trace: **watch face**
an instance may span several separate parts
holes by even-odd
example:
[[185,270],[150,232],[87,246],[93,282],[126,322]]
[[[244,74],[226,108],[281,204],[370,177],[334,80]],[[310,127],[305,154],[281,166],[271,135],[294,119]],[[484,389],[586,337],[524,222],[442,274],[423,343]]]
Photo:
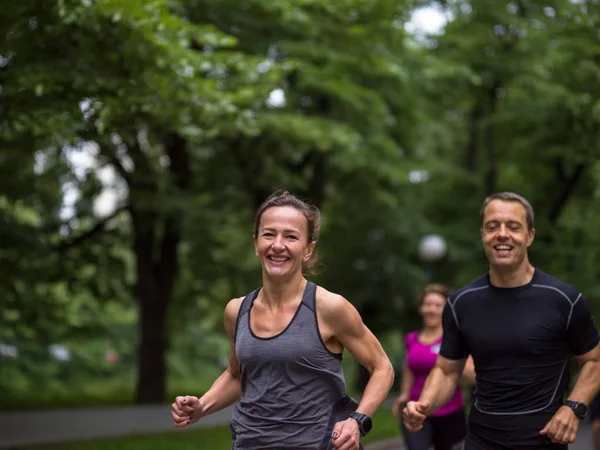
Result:
[[584,418],[587,414],[587,407],[582,403],[577,403],[576,407],[575,408],[576,415],[581,418]]
[[363,421],[362,426],[364,430],[365,433],[367,433],[371,431],[372,427],[372,420],[370,417],[366,416]]

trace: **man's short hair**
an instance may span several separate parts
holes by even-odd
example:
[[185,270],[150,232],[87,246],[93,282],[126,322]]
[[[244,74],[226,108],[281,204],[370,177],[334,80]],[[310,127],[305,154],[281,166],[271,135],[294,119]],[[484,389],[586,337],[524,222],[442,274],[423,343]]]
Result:
[[489,203],[494,200],[510,201],[517,202],[521,203],[524,207],[526,212],[526,220],[529,231],[534,228],[534,212],[533,208],[527,199],[520,195],[513,192],[502,192],[489,195],[484,201],[480,211],[480,221],[483,226],[484,214],[485,210]]

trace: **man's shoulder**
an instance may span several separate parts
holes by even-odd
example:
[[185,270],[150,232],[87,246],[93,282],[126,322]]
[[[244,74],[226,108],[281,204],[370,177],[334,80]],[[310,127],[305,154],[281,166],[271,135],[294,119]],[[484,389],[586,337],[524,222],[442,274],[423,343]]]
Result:
[[569,300],[572,304],[580,295],[580,291],[568,283],[558,278],[540,270],[536,269],[535,277],[532,281],[532,287],[545,290],[557,294],[558,297],[562,297]]
[[453,304],[460,299],[469,296],[469,294],[481,293],[485,291],[489,286],[489,282],[487,274],[484,274],[465,285],[451,294],[448,299],[451,304]]

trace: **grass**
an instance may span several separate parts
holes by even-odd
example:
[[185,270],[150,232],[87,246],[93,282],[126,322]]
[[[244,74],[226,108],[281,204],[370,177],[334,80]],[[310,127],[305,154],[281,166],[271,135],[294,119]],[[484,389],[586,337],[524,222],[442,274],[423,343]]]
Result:
[[364,444],[390,438],[399,437],[400,435],[400,427],[398,421],[392,414],[391,408],[380,408],[373,417],[373,429],[366,437],[361,440]]
[[[10,391],[4,394],[0,400],[0,410],[6,411],[29,410],[34,404],[36,409],[56,409],[82,407],[100,407],[134,405],[135,380],[133,375],[123,375],[118,377],[99,379],[87,379],[62,385],[55,384],[52,388],[47,387],[37,390]],[[178,395],[202,395],[212,384],[214,378],[201,377],[193,380],[172,379],[168,380],[165,402],[169,403]]]
[[[48,446],[43,447],[48,450],[157,450],[177,448],[177,450],[195,450],[202,448],[213,450],[229,450],[231,446],[231,437],[228,425],[208,428],[198,428],[190,430],[130,436],[121,438],[107,438]],[[367,437],[363,438],[363,443],[370,443],[380,440],[399,436],[399,427],[389,408],[381,408],[373,418],[374,426],[372,431]],[[27,447],[23,450],[36,450],[41,447]]]
[[[40,389],[36,386],[19,389],[9,389],[0,396],[0,411],[14,411],[31,409],[34,404],[36,410],[45,409],[58,409],[84,407],[101,407],[134,405],[136,378],[134,371],[126,371],[116,376],[106,377],[93,377],[89,376],[66,380],[51,380]],[[193,395],[200,396],[209,389],[213,382],[220,374],[222,370],[214,366],[207,365],[200,376],[192,378],[172,377],[167,378],[167,393],[164,402],[169,403],[178,395]],[[353,391],[356,365],[351,355],[344,355],[343,363],[349,394],[353,396],[359,395]]]

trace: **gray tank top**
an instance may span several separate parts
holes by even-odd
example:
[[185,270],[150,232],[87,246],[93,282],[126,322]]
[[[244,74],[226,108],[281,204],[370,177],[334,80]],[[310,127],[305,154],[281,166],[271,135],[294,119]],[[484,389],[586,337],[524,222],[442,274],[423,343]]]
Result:
[[347,419],[349,413],[355,410],[358,405],[356,401],[347,395],[341,364],[341,354],[332,353],[326,347],[319,332],[316,311],[316,285],[308,281],[301,302],[294,316],[286,328],[280,334],[267,338],[257,337],[250,328],[250,312],[260,289],[253,291],[242,302],[237,319],[235,335],[235,350],[241,373],[242,397],[234,408],[231,426],[233,441],[232,450],[328,450],[332,448],[331,435],[336,422]]

